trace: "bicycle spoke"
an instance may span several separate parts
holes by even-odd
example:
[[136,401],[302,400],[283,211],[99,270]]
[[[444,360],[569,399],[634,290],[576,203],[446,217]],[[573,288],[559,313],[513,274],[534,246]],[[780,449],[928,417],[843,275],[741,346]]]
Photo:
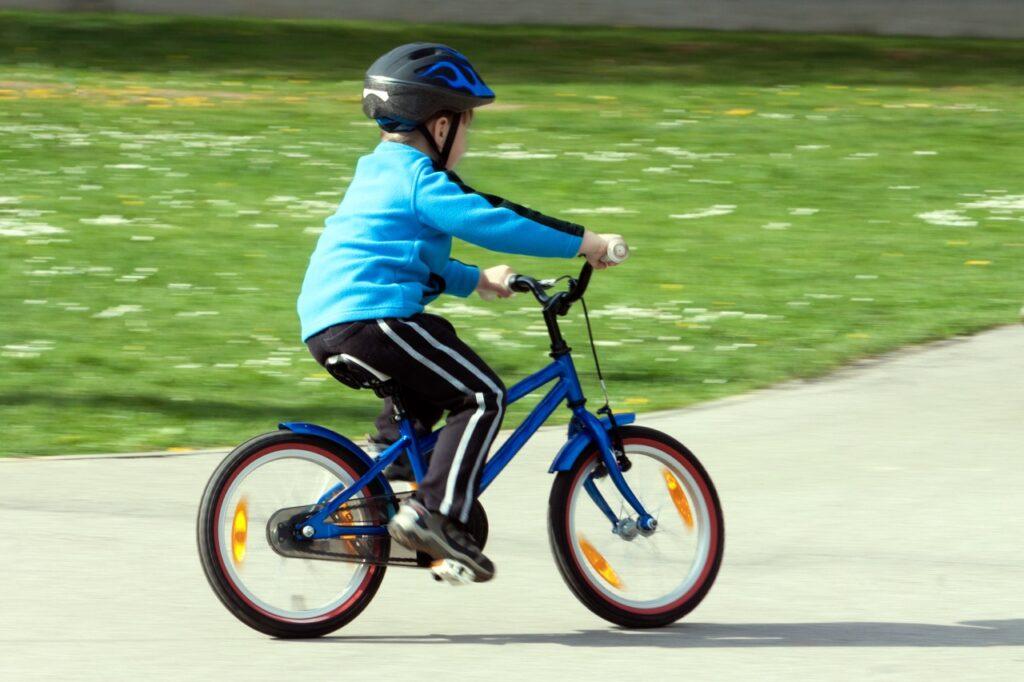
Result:
[[297,450],[293,457],[279,455],[258,466],[253,465],[235,481],[233,495],[225,502],[229,510],[244,494],[248,502],[248,542],[245,548],[245,565],[238,568],[229,568],[233,580],[263,609],[284,615],[292,613],[318,613],[343,600],[353,585],[357,584],[367,569],[362,565],[282,557],[266,540],[266,525],[270,517],[281,509],[312,504],[326,491],[340,482],[353,482],[348,474],[339,468],[330,469],[321,456]]
[[[676,460],[655,449],[634,448],[627,446],[627,454],[633,466],[625,474],[626,483],[646,512],[659,521],[657,529],[650,535],[634,530],[632,537],[607,532],[607,521],[595,505],[589,502],[576,506],[573,532],[588,539],[591,558],[601,556],[605,563],[593,563],[580,551],[580,564],[590,577],[591,584],[613,601],[639,605],[657,605],[682,594],[698,573],[693,570],[704,558],[700,539],[705,531],[697,522],[695,489],[685,471]],[[637,514],[608,476],[597,480],[599,490],[620,519],[637,520]],[[618,586],[611,583],[605,573],[609,567],[614,571]],[[588,497],[580,482],[574,495],[582,495],[581,500]],[[689,513],[692,530],[688,530],[681,508]]]

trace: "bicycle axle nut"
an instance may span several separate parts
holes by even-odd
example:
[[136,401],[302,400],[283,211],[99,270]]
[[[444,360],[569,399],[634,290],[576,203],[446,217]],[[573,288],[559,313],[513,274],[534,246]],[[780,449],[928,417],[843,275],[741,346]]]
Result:
[[641,533],[645,535],[649,535],[657,529],[657,520],[650,516],[645,516],[638,519],[637,525]]

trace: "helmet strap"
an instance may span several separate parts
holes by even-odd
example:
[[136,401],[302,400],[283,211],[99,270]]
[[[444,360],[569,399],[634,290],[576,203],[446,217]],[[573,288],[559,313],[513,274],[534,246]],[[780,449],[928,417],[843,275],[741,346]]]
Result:
[[437,145],[432,134],[423,123],[418,123],[416,126],[416,130],[418,130],[426,140],[428,144],[435,154],[440,155],[440,150]]
[[429,145],[437,155],[442,168],[447,168],[448,159],[455,140],[462,117],[461,113],[455,113],[449,116],[449,129],[442,147],[439,148],[432,134],[423,123],[418,124],[416,129],[425,137]]

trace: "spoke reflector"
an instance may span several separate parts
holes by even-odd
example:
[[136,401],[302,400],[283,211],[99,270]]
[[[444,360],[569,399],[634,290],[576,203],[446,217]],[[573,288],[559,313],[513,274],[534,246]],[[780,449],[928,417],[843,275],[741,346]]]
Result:
[[621,580],[605,559],[595,547],[581,534],[578,538],[579,545],[587,560],[594,569],[604,580],[617,589],[622,589],[623,584]]
[[248,522],[247,518],[248,508],[248,504],[247,499],[243,497],[236,506],[232,524],[232,534],[231,538],[232,546],[232,557],[235,564],[240,566],[244,560],[246,549]]
[[[347,507],[347,503],[344,503],[335,514],[335,520],[341,525],[354,525],[355,519],[351,510]],[[340,537],[346,541],[346,545],[349,546],[350,550],[352,549],[351,541],[356,539],[356,535],[344,535]]]
[[668,468],[663,468],[662,472],[665,483],[674,504],[684,523],[688,529],[692,529],[694,524],[692,512],[681,485],[672,472]]

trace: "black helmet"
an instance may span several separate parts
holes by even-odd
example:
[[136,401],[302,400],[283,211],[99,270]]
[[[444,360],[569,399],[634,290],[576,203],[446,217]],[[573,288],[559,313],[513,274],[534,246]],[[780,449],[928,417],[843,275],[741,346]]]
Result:
[[496,95],[484,82],[467,59],[454,49],[438,43],[411,43],[397,47],[376,60],[366,73],[362,102],[364,113],[389,132],[413,130],[436,114],[443,111],[461,112],[490,103]]
[[450,47],[436,43],[411,43],[397,47],[376,60],[367,71],[363,90],[362,105],[364,113],[375,120],[383,130],[390,132],[419,130],[439,156],[442,165],[446,165],[461,117],[452,117],[451,127],[443,149],[439,149],[423,123],[440,112],[461,113],[493,102],[495,95],[464,56]]

